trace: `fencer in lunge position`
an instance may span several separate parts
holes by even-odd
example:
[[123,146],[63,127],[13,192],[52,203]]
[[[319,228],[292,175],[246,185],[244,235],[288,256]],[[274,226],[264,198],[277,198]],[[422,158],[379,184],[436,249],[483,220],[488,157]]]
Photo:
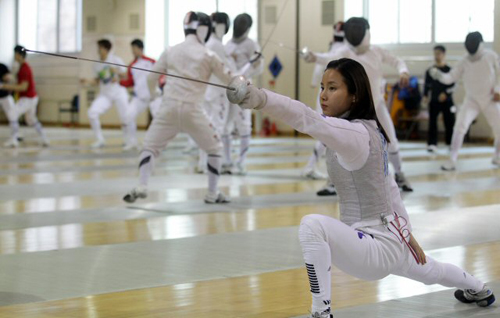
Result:
[[382,125],[378,122],[368,76],[361,64],[351,59],[345,58],[329,62],[322,80],[321,103],[324,115],[319,114],[300,102],[250,85],[244,99],[239,103],[242,108],[261,110],[272,117],[278,118],[300,132],[310,135],[327,146],[327,166],[329,175],[337,187],[340,205],[340,220],[325,215],[307,215],[300,221],[299,238],[309,279],[312,298],[312,318],[331,318],[331,264],[348,274],[364,280],[378,280],[392,274],[409,278],[427,284],[436,284],[459,288],[454,294],[457,299],[466,303],[475,303],[480,306],[490,306],[495,300],[493,293],[483,282],[461,269],[451,264],[442,263],[426,255],[412,234],[412,227],[397,185],[388,170],[387,146],[393,141],[388,139]]
[[[204,107],[210,120],[220,137],[223,134],[226,123],[228,119],[229,109],[229,103],[224,90],[213,86],[208,86],[205,95]],[[209,39],[205,45],[206,48],[214,52],[228,68],[234,71],[235,69],[234,60],[226,54],[222,41],[224,36],[228,31],[230,27],[230,18],[225,12],[216,12],[211,15],[212,27],[212,33]],[[207,172],[207,153],[201,149],[199,151],[199,160],[197,170],[198,172],[203,173]],[[209,81],[213,83],[224,84],[216,76],[212,74]]]
[[[251,110],[243,110],[235,105],[230,104],[228,119],[224,129],[222,139],[224,146],[224,160],[222,168],[222,173],[233,173],[241,175],[246,174],[245,162],[250,143],[252,128]],[[233,29],[233,38],[225,45],[226,54],[233,58],[238,72],[245,75],[248,79],[260,75],[263,71],[264,62],[260,54],[261,50],[259,45],[254,41],[248,37],[253,22],[250,15],[243,13],[235,17]],[[240,149],[239,156],[234,167],[231,158],[231,144],[232,146],[231,134],[235,126],[240,138]],[[251,68],[247,69],[250,61]]]
[[[105,64],[95,63],[94,68],[95,78],[91,79],[81,79],[81,83],[85,85],[99,85],[99,94],[92,103],[88,111],[88,115],[91,127],[95,134],[97,140],[90,146],[93,148],[101,148],[105,146],[105,140],[102,131],[99,117],[106,112],[115,104],[118,112],[121,123],[124,136],[124,148],[129,148],[130,141],[129,139],[131,126],[128,122],[128,94],[125,88],[119,84],[119,79],[120,73],[124,73],[126,69],[122,67],[117,67]],[[111,63],[124,64],[123,60],[110,52],[112,47],[111,42],[106,39],[102,39],[97,42],[98,48],[99,60]]]
[[19,117],[25,114],[25,119],[28,125],[34,127],[40,137],[42,147],[49,147],[49,141],[45,133],[41,124],[36,115],[39,98],[36,91],[33,73],[31,67],[26,61],[26,52],[24,47],[18,45],[14,49],[14,56],[15,60],[20,66],[17,76],[17,84],[9,83],[4,83],[0,84],[0,88],[7,91],[19,93],[19,100],[14,105],[12,98],[6,97],[2,104],[2,106],[7,116],[11,130],[11,138],[3,145],[6,147],[18,147]]
[[400,188],[404,191],[414,191],[406,178],[402,170],[402,162],[399,150],[399,144],[396,135],[394,125],[392,121],[380,88],[383,77],[382,65],[386,64],[397,69],[399,73],[401,86],[407,86],[409,82],[409,72],[407,66],[401,59],[396,57],[386,50],[370,44],[370,27],[367,19],[356,17],[348,19],[344,25],[345,38],[347,41],[347,45],[334,53],[326,56],[313,53],[305,55],[306,62],[314,62],[318,61],[326,64],[332,59],[347,58],[354,59],[363,65],[370,80],[373,99],[374,99],[376,112],[381,124],[388,135],[391,141],[389,145],[389,160],[393,165],[395,172],[395,178]]
[[[302,173],[304,177],[314,180],[327,178],[317,171],[316,170],[316,166],[321,158],[325,155],[326,150],[326,146],[319,141],[316,141],[314,149]],[[333,35],[333,41],[331,44],[329,52],[325,53],[316,53],[317,56],[329,56],[345,46],[344,41],[344,22],[339,20],[333,27],[334,32]],[[314,68],[311,84],[312,88],[318,88],[318,95],[316,101],[316,111],[322,114],[320,98],[321,92],[320,83],[327,64],[316,61]],[[328,178],[325,186],[317,192],[317,195],[322,196],[336,195],[336,191],[332,182]]]
[[443,73],[435,67],[429,71],[430,76],[444,84],[450,84],[462,79],[465,91],[465,97],[462,105],[459,110],[455,124],[452,137],[450,151],[450,157],[449,161],[442,165],[442,169],[447,171],[455,170],[458,157],[458,153],[462,145],[464,137],[468,130],[470,125],[480,112],[484,114],[488,122],[494,133],[495,139],[494,146],[496,151],[491,162],[495,165],[500,166],[500,77],[500,69],[497,54],[490,50],[483,47],[483,40],[482,35],[478,32],[473,32],[466,35],[465,46],[468,54],[452,68],[449,73]]
[[139,39],[135,39],[131,43],[132,52],[134,59],[129,65],[126,76],[119,83],[124,87],[133,87],[133,95],[128,108],[128,118],[126,122],[130,125],[128,128],[128,142],[124,148],[124,150],[131,150],[138,147],[137,134],[137,116],[149,107],[151,115],[154,117],[160,106],[161,102],[161,98],[159,94],[159,86],[156,90],[155,95],[150,94],[147,81],[148,72],[132,68],[132,67],[151,70],[155,62],[155,60],[144,55],[144,46],[143,41]]
[[[207,85],[168,76],[160,109],[149,127],[144,140],[139,160],[139,178],[140,184],[125,195],[124,200],[130,203],[139,198],[147,198],[147,187],[150,175],[152,174],[155,160],[167,145],[178,133],[183,132],[188,133],[208,155],[207,161],[208,175],[208,192],[205,198],[205,203],[226,203],[230,201],[223,193],[218,190],[218,183],[220,172],[222,149],[222,144],[216,130],[210,122],[203,108],[203,100]],[[184,20],[185,41],[165,50],[153,68],[154,71],[206,81],[214,74],[224,83],[229,83],[233,73],[220,59],[216,54],[205,47],[205,43],[209,39],[211,31],[211,22],[209,16],[200,12],[188,12]],[[159,74],[150,73],[147,78],[151,94],[155,90],[158,82]]]

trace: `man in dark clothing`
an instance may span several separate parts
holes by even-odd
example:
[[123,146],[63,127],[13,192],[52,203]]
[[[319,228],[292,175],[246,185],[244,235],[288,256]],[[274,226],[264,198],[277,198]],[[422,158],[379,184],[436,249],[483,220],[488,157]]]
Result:
[[[429,68],[426,72],[424,90],[424,97],[423,101],[425,104],[429,103],[429,118],[428,141],[428,152],[434,152],[437,148],[438,133],[437,124],[437,117],[441,111],[443,114],[443,119],[445,127],[446,143],[449,146],[451,142],[455,120],[455,110],[452,98],[452,93],[454,84],[448,85],[443,84],[436,80],[432,79],[429,73]],[[441,45],[434,46],[435,67],[446,74],[450,71],[450,67],[445,63],[445,47]],[[430,103],[429,100],[429,91],[430,93]]]

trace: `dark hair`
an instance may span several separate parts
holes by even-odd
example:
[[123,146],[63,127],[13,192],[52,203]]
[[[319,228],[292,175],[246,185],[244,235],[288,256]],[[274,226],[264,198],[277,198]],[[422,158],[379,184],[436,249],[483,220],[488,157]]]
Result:
[[442,45],[437,45],[432,49],[437,50],[439,50],[444,53],[446,52],[446,48]]
[[135,46],[141,49],[141,50],[144,49],[144,44],[142,40],[138,39],[134,39],[131,43],[132,46]]
[[109,51],[111,50],[112,46],[111,42],[109,40],[105,39],[102,39],[97,42],[98,46],[106,49]]
[[354,100],[347,116],[345,119],[350,121],[353,120],[375,120],[379,129],[387,141],[390,142],[390,141],[385,131],[381,125],[377,117],[373,100],[371,89],[370,82],[365,70],[361,64],[354,60],[346,58],[335,60],[329,62],[325,70],[333,69],[339,72],[343,78],[344,83],[345,83],[350,94],[354,95]]
[[19,45],[16,45],[14,49],[14,52],[19,54],[24,58],[26,58],[26,54],[27,55],[24,47]]

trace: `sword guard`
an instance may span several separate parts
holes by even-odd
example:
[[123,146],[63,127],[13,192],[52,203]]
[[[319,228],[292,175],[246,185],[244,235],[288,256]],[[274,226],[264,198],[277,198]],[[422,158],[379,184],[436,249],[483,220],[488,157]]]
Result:
[[226,94],[229,101],[234,104],[240,104],[243,100],[245,97],[248,90],[248,81],[244,76],[240,75],[232,78],[229,84],[230,89],[226,89]]

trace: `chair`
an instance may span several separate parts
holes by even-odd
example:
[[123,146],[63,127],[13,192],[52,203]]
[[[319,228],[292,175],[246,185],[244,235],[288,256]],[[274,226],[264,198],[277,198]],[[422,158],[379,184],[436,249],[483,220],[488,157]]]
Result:
[[62,101],[58,102],[59,108],[58,118],[58,122],[61,123],[61,113],[70,113],[71,123],[74,126],[78,123],[79,119],[79,96],[75,94],[71,102],[66,101]]

